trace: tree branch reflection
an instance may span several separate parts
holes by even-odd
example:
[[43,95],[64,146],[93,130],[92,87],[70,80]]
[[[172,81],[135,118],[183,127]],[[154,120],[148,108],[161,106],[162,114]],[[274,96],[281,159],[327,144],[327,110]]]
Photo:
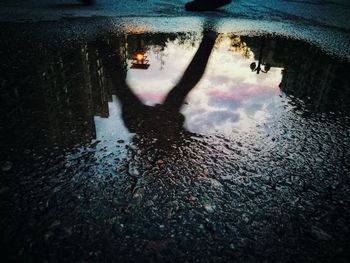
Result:
[[161,138],[175,137],[183,132],[184,117],[180,112],[181,108],[184,103],[185,99],[192,89],[197,85],[204,73],[211,53],[216,41],[217,33],[209,30],[204,30],[202,40],[196,53],[179,81],[171,90],[166,97],[163,103],[153,106],[144,105],[140,100],[133,92],[126,82],[126,74],[120,54],[116,53],[112,46],[101,40],[96,41],[94,44],[102,60],[103,65],[112,82],[113,89],[113,93],[117,95],[121,105],[122,117],[126,126],[130,132],[137,133],[146,134],[152,137],[163,137]]

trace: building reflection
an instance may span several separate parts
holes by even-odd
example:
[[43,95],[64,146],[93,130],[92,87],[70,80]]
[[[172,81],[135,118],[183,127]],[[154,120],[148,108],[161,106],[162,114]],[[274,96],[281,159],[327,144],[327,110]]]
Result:
[[[108,49],[113,49],[119,57],[117,64],[113,73],[103,59],[103,51],[92,42],[71,44],[63,48],[59,45],[55,47],[42,45],[42,52],[38,53],[35,45],[24,45],[20,43],[16,46],[5,48],[12,50],[12,57],[3,59],[4,63],[2,70],[5,76],[2,83],[1,100],[1,135],[4,147],[9,141],[17,143],[19,149],[25,149],[29,147],[47,145],[54,147],[58,145],[62,148],[69,148],[82,144],[87,143],[96,138],[96,130],[94,117],[109,118],[109,112],[108,103],[112,101],[112,95],[124,96],[127,101],[129,96],[137,96],[125,93],[121,95],[118,86],[124,85],[130,60],[142,41],[143,52],[152,49],[161,54],[169,42],[177,40],[178,45],[186,43],[191,46],[196,45],[198,37],[187,34],[132,34],[128,35],[112,36],[103,39]],[[249,63],[249,54],[253,54],[255,60],[262,62],[272,68],[283,68],[280,85],[280,89],[285,93],[301,100],[302,104],[312,112],[350,112],[349,101],[350,97],[349,79],[345,71],[349,63],[338,61],[323,53],[313,46],[302,42],[275,37],[234,37],[232,52],[240,51]],[[177,91],[175,95],[166,99],[174,101],[177,113],[189,91],[185,89],[183,93]],[[130,126],[130,132],[140,132],[139,125],[144,121],[136,118]],[[129,120],[123,120],[130,123],[133,116],[129,114]],[[20,70],[14,72],[13,68],[19,67],[20,62]]]
[[[305,108],[305,107],[312,112],[343,112],[350,113],[349,96],[349,78],[345,70],[350,66],[348,62],[336,60],[315,47],[304,42],[282,38],[271,38],[266,41],[266,54],[263,54],[262,59],[264,62],[272,67],[279,67],[283,68],[281,82],[279,86],[284,93],[295,98],[294,102]],[[252,49],[255,55],[254,59],[258,59],[260,54],[257,49],[258,39],[254,38],[246,38],[245,40]]]

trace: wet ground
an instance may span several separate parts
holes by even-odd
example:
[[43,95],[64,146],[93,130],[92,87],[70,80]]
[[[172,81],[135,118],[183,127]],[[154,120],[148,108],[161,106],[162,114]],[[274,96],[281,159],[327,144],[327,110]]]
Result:
[[[347,49],[341,51],[341,42],[328,49],[328,45],[280,34],[249,32],[238,34],[237,29],[218,34],[213,26],[178,32],[149,32],[143,27],[122,23],[122,28],[71,38],[69,32],[56,34],[52,29],[56,24],[49,23],[39,30],[20,25],[2,24],[1,41],[0,139],[1,147],[0,205],[1,243],[7,261],[42,262],[331,262],[347,262],[349,257],[350,183],[350,94]],[[133,59],[136,51],[144,55],[143,63]]]
[[[205,16],[209,13],[201,14],[184,11],[184,4],[190,1],[184,0],[179,0],[175,1],[167,0],[131,0],[127,1],[112,0],[95,0],[93,5],[85,5],[76,0],[2,0],[0,4],[0,21],[15,21],[19,22],[38,21],[51,21],[63,18],[92,17],[156,17],[190,17]],[[350,29],[350,24],[348,18],[350,3],[346,0],[309,0],[305,1],[297,0],[233,0],[230,4],[216,11],[209,12],[210,15],[217,15],[223,18],[246,19],[258,21],[275,21],[293,23],[301,22],[311,25],[317,25],[327,27],[334,29]]]

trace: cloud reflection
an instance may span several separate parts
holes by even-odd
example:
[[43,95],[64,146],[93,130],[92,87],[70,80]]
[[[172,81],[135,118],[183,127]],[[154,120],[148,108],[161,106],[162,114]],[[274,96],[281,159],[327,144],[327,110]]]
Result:
[[[268,74],[255,74],[250,71],[249,65],[252,60],[232,51],[229,47],[229,41],[223,40],[212,53],[205,74],[197,85],[186,98],[186,104],[181,111],[186,117],[185,126],[190,132],[211,133],[217,132],[230,133],[235,129],[246,129],[254,128],[258,122],[262,122],[272,115],[277,108],[274,104],[278,103],[276,99],[280,93],[278,86],[281,81],[281,68],[272,68]],[[143,103],[150,105],[161,103],[164,98],[171,88],[178,80],[181,74],[191,60],[198,47],[198,41],[195,46],[179,44],[176,40],[168,43],[164,49],[164,67],[160,69],[158,59],[159,55],[152,51],[147,54],[151,65],[147,71],[129,70],[127,80],[134,92],[139,96]]]

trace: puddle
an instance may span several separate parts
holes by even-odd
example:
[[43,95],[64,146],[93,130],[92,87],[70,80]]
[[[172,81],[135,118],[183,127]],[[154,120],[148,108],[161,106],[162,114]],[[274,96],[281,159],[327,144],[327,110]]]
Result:
[[[152,119],[159,118],[155,125],[161,129],[154,132],[161,134],[162,127],[172,125],[170,115],[165,118],[156,115],[166,115],[163,109],[158,108],[177,85],[198,49],[201,39],[201,34],[128,34],[103,38],[105,51],[100,51],[96,40],[86,43],[73,43],[63,46],[40,44],[41,52],[38,54],[28,46],[16,47],[12,55],[16,57],[10,62],[18,65],[4,65],[4,71],[8,73],[2,83],[4,122],[9,124],[2,127],[3,134],[9,137],[8,127],[19,126],[13,132],[19,131],[19,135],[9,141],[16,144],[21,141],[32,140],[27,147],[35,146],[38,132],[42,134],[39,145],[46,138],[46,146],[74,148],[76,144],[81,144],[95,140],[107,140],[114,143],[119,140],[130,141],[135,133],[147,133],[147,122],[152,123]],[[262,127],[278,116],[293,114],[299,115],[301,119],[306,117],[315,118],[325,116],[333,120],[335,115],[347,119],[349,111],[349,84],[345,69],[349,63],[336,61],[316,48],[303,42],[275,37],[241,37],[227,33],[218,35],[207,63],[204,74],[197,76],[193,87],[188,87],[174,114],[184,122],[180,130],[201,135],[222,135],[226,137],[235,137],[237,133],[245,133],[263,131]],[[147,69],[132,67],[134,53],[140,50],[144,52]],[[109,66],[98,52],[111,52],[108,56],[117,55],[117,59],[110,63],[120,63],[113,68]],[[124,83],[128,86],[126,91],[117,86]],[[194,70],[200,66],[193,65],[191,74],[197,74]],[[117,84],[112,84],[110,77],[111,73]],[[135,111],[127,116],[123,116],[123,112]],[[138,103],[142,106],[137,108],[133,103]],[[130,96],[137,99],[130,102]],[[252,62],[256,68],[251,70]]]
[[[314,259],[315,251],[322,257],[335,254],[341,258],[341,247],[348,238],[345,221],[349,218],[349,165],[350,111],[349,64],[329,56],[314,46],[304,42],[275,36],[240,36],[228,33],[218,34],[209,31],[204,33],[172,33],[104,35],[90,41],[10,42],[2,43],[1,118],[0,126],[2,174],[1,205],[8,208],[1,224],[11,226],[2,234],[12,254],[18,257],[41,255],[47,260],[44,247],[66,253],[77,260],[82,252],[84,259],[96,260],[108,256],[117,260],[132,254],[135,259],[156,257],[158,261],[167,258],[167,253],[172,245],[178,259],[186,259],[186,253],[199,258],[216,253],[212,243],[225,251],[223,261],[238,255],[257,263],[262,252],[270,247],[269,255],[278,259],[286,255],[291,258],[305,257]],[[95,239],[104,240],[109,244],[103,247],[91,245]],[[79,250],[71,238],[83,244]],[[325,249],[323,240],[333,240]],[[24,236],[29,243],[17,243]],[[118,244],[119,255],[112,253]],[[280,250],[276,240],[283,246]]]

